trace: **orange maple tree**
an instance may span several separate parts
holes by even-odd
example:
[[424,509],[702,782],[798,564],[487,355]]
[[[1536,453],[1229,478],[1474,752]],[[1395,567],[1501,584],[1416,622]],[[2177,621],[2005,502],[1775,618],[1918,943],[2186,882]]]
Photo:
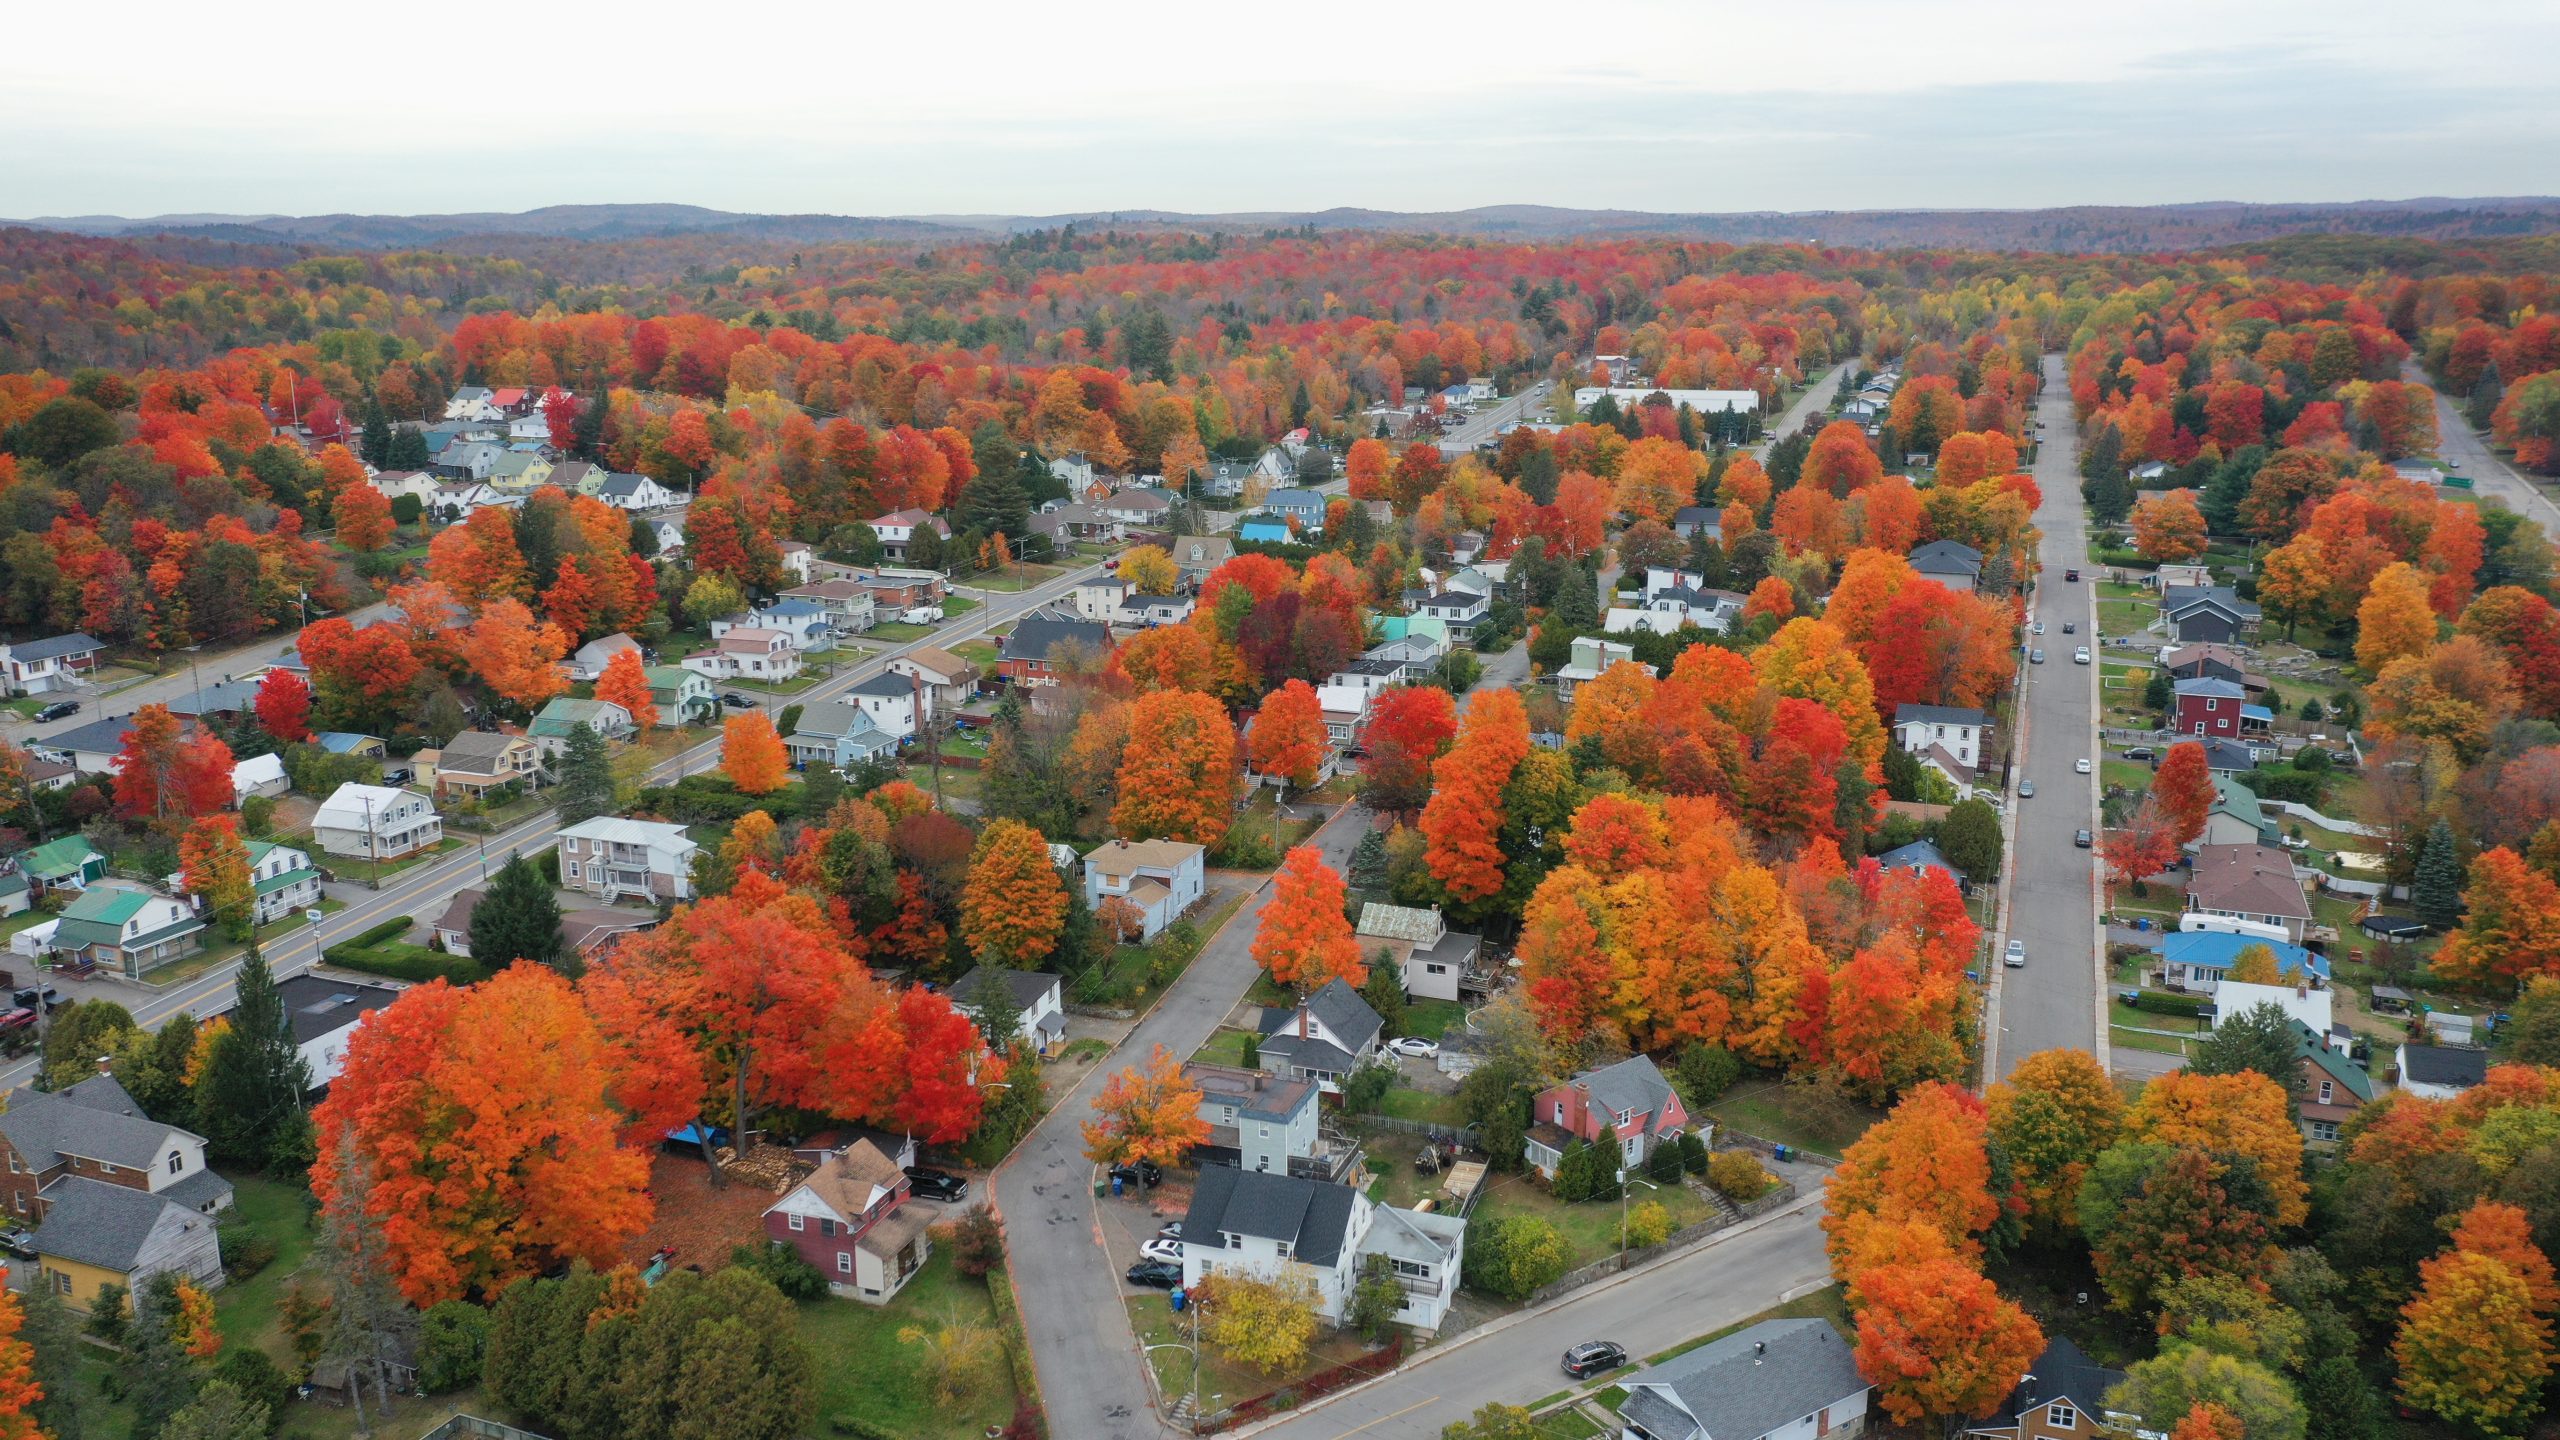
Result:
[[1366,802],[1380,810],[1410,810],[1428,798],[1432,764],[1453,740],[1459,728],[1454,700],[1447,691],[1435,686],[1393,686],[1377,694],[1371,701],[1369,722],[1362,736],[1363,755],[1360,762]]
[[556,625],[536,618],[527,605],[511,598],[489,600],[469,627],[464,644],[477,674],[493,693],[517,705],[533,709],[566,690],[568,683],[559,663],[570,647],[570,637]]
[[2150,792],[2169,825],[2173,844],[2182,847],[2202,836],[2217,795],[2203,744],[2193,741],[2185,741],[2172,745],[2161,762]]
[[1236,781],[1236,737],[1223,707],[1212,697],[1192,691],[1168,690],[1141,696],[1130,709],[1128,738],[1117,775],[1117,797],[1110,818],[1117,833],[1133,838],[1165,838],[1212,846],[1224,836],[1233,816]]
[[1216,685],[1217,671],[1210,640],[1192,625],[1168,625],[1151,628],[1113,647],[1108,666],[1129,681],[1134,690],[1142,694],[1162,690],[1209,691]]
[[228,809],[235,799],[232,784],[233,758],[227,745],[206,728],[187,735],[185,725],[163,704],[144,704],[133,714],[115,765],[113,787],[118,812],[131,819],[146,820],[172,831],[197,817]]
[[1200,1113],[1201,1091],[1183,1076],[1180,1060],[1159,1043],[1143,1070],[1133,1065],[1110,1077],[1092,1103],[1096,1118],[1082,1124],[1087,1156],[1099,1163],[1114,1165],[1148,1163],[1169,1167],[1186,1162],[1193,1147],[1208,1139],[1210,1126]]
[[1316,693],[1306,681],[1293,678],[1267,696],[1247,731],[1247,749],[1255,768],[1265,774],[1279,776],[1301,789],[1314,784],[1328,752],[1329,737]]
[[33,1407],[47,1396],[35,1374],[33,1349],[20,1334],[24,1319],[21,1301],[15,1291],[0,1290],[0,1440],[46,1440],[33,1415]]
[[1042,834],[1028,825],[1012,819],[996,819],[982,832],[971,856],[960,905],[961,934],[984,964],[1031,969],[1053,950],[1068,909],[1068,896]]
[[501,506],[475,510],[463,522],[439,532],[429,546],[427,573],[430,579],[446,587],[458,602],[471,608],[497,598],[529,599],[532,587],[508,510]]
[[2156,564],[2189,562],[2205,552],[2206,523],[2192,492],[2182,489],[2146,497],[2133,506],[2130,516],[2138,552]]
[[1915,1089],[1849,1147],[1826,1184],[1826,1213],[1822,1222],[1837,1276],[1860,1228],[1877,1218],[1919,1220],[1937,1230],[1955,1254],[1971,1259],[1982,1251],[1977,1236],[1997,1221],[2001,1205],[1991,1192],[1992,1168],[1987,1146],[1988,1125],[1981,1099],[1949,1085],[1932,1083]]
[[1483,901],[1501,889],[1507,859],[1500,844],[1503,791],[1530,748],[1526,708],[1516,691],[1498,688],[1473,695],[1456,745],[1433,765],[1435,788],[1418,824],[1426,842],[1425,861],[1440,886],[1461,903]]
[[781,788],[789,775],[786,749],[770,718],[761,711],[748,711],[730,715],[723,726],[722,771],[741,794],[765,795]]
[[1988,1417],[2011,1392],[2045,1346],[2043,1331],[2023,1309],[1999,1294],[1993,1283],[1961,1260],[1942,1258],[1906,1264],[1889,1264],[1863,1273],[1855,1282],[1860,1296],[1855,1357],[1861,1375],[1877,1386],[1878,1404],[1898,1422],[1911,1425],[1932,1417]]
[[336,536],[343,545],[360,553],[369,553],[380,549],[390,538],[394,525],[390,503],[380,490],[367,482],[347,486],[335,499]]
[[1274,982],[1305,994],[1338,977],[1356,987],[1365,982],[1367,970],[1345,910],[1346,886],[1341,877],[1325,864],[1320,849],[1299,845],[1288,852],[1274,877],[1272,894],[1262,910],[1250,953]]
[[630,714],[635,725],[643,730],[653,728],[659,723],[651,687],[638,651],[626,649],[615,652],[596,682],[594,696],[597,700],[619,705]]

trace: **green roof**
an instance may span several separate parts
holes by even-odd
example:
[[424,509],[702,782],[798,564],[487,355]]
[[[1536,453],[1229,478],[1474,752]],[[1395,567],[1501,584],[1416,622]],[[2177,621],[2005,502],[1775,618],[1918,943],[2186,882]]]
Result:
[[660,665],[644,667],[644,676],[653,689],[679,689],[690,682],[698,681],[706,687],[711,683],[708,677],[679,665]]
[[2346,1056],[2329,1047],[2323,1037],[2302,1021],[2296,1019],[2293,1023],[2301,1058],[2308,1058],[2324,1072],[2363,1102],[2373,1101],[2377,1092],[2369,1073]]
[[86,890],[61,913],[65,920],[76,920],[120,926],[137,914],[152,897],[146,892],[122,887],[98,886]]
[[73,835],[60,838],[30,849],[21,858],[21,865],[30,873],[47,878],[75,874],[92,860],[102,858],[83,836]]
[[549,701],[528,727],[528,735],[566,737],[577,724],[584,723],[601,732],[606,728],[605,720],[609,710],[618,712],[620,707],[596,700],[562,697]]

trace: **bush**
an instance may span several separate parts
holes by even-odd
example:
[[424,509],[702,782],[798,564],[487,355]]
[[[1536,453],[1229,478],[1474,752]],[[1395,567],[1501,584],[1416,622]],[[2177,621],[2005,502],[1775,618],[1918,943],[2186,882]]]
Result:
[[[225,1350],[212,1370],[211,1378],[231,1384],[249,1403],[266,1406],[269,1417],[269,1434],[282,1423],[293,1388],[292,1382],[283,1371],[265,1352],[250,1345],[238,1345]],[[475,1383],[478,1378],[476,1370],[471,1378]]]
[[2211,998],[2169,994],[2160,992],[2141,991],[2129,1002],[2134,1008],[2153,1013],[2191,1017],[2197,1017],[2212,1004]]
[[1273,816],[1267,811],[1248,810],[1237,817],[1211,852],[1211,864],[1226,868],[1252,870],[1275,869],[1281,859],[1275,837]]
[[1570,1251],[1557,1227],[1535,1216],[1515,1215],[1476,1221],[1471,1227],[1463,1263],[1463,1281],[1469,1286],[1508,1301],[1520,1302],[1565,1274]]
[[1683,1160],[1679,1143],[1667,1140],[1653,1146],[1647,1157],[1646,1170],[1649,1177],[1658,1183],[1672,1185],[1679,1183],[1683,1170]]
[[741,1245],[734,1248],[729,1258],[732,1265],[750,1270],[764,1277],[786,1298],[803,1300],[819,1298],[827,1293],[827,1277],[790,1247],[779,1242],[768,1241],[763,1246]]
[[348,969],[419,983],[440,978],[457,985],[470,985],[488,977],[486,967],[466,957],[454,956],[422,946],[404,944],[376,947],[347,943],[328,947],[324,956],[330,963]]
[[1741,1074],[1742,1063],[1723,1047],[1710,1044],[1692,1044],[1683,1048],[1675,1058],[1672,1076],[1688,1106],[1694,1110],[1719,1098]]
[[1759,1198],[1777,1183],[1752,1155],[1741,1151],[1729,1151],[1713,1155],[1707,1166],[1708,1183],[1717,1192],[1737,1204],[1749,1203]]
[[273,796],[254,795],[246,798],[240,808],[245,832],[252,837],[272,834],[276,802]]
[[487,1343],[492,1321],[488,1311],[463,1300],[444,1300],[424,1312],[418,1347],[420,1385],[430,1394],[443,1393],[479,1384],[483,1373]]
[[414,922],[411,918],[404,917],[388,920],[369,928],[352,939],[340,943],[361,947],[377,946],[386,941],[403,936]]
[[896,1434],[857,1414],[849,1412],[839,1412],[828,1417],[828,1428],[836,1435],[851,1437],[855,1440],[901,1440]]
[[1711,1159],[1707,1144],[1696,1133],[1685,1133],[1680,1138],[1680,1150],[1684,1168],[1690,1176],[1704,1176],[1708,1171]]
[[275,1240],[248,1224],[224,1224],[217,1226],[217,1239],[228,1283],[239,1284],[257,1275],[276,1259],[279,1249]]
[[1388,1064],[1368,1063],[1357,1068],[1342,1081],[1342,1103],[1345,1111],[1356,1114],[1375,1113],[1382,1104],[1398,1072]]
[[1002,1225],[990,1208],[982,1202],[970,1207],[951,1227],[951,1243],[955,1267],[961,1274],[981,1279],[1005,1261],[1005,1245]]
[[1660,1201],[1648,1201],[1631,1209],[1626,1218],[1625,1244],[1630,1249],[1644,1249],[1662,1244],[1670,1237],[1673,1227],[1669,1212]]

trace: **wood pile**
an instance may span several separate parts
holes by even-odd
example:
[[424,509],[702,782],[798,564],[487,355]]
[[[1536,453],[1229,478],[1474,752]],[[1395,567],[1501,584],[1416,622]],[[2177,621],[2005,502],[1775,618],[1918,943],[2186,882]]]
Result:
[[751,1146],[743,1158],[734,1149],[723,1147],[717,1152],[722,1173],[735,1181],[762,1187],[779,1196],[795,1187],[811,1173],[814,1167],[794,1158],[790,1150],[767,1143],[758,1143]]

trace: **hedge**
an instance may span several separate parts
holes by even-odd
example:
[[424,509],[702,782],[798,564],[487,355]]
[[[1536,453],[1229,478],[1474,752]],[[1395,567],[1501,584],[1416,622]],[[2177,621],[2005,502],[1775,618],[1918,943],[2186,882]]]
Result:
[[412,982],[422,982],[441,978],[458,985],[468,985],[487,978],[487,969],[472,959],[405,943],[381,946],[370,946],[349,942],[327,948],[323,957],[330,963],[346,969]]
[[2156,1013],[2189,1017],[2199,1017],[2213,1002],[2208,998],[2146,991],[2140,991],[2128,1001],[2135,1009]]
[[404,917],[387,920],[370,928],[349,940],[340,942],[343,946],[364,947],[376,946],[404,935],[414,922],[411,918]]

